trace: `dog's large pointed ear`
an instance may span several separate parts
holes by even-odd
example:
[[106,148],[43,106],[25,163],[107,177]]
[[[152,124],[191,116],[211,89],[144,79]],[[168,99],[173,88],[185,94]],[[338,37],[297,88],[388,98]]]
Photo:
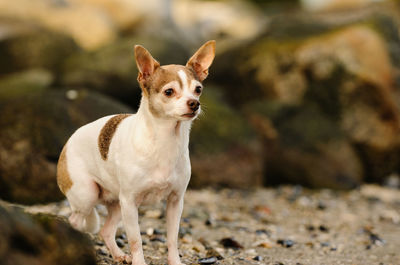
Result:
[[135,45],[135,57],[137,66],[139,71],[138,78],[139,83],[144,83],[154,72],[160,65],[158,61],[157,61],[151,56],[150,52],[146,50],[143,46],[139,45]]
[[208,70],[212,63],[215,56],[215,49],[216,43],[214,40],[210,40],[201,46],[196,52],[188,61],[186,65],[188,67],[193,69],[200,81],[203,81],[208,75]]

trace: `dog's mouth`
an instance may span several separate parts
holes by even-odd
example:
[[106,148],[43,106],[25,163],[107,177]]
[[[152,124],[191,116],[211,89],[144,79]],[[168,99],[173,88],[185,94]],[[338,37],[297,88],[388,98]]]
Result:
[[196,116],[196,112],[191,112],[193,113],[188,113],[181,115],[184,117],[192,118]]

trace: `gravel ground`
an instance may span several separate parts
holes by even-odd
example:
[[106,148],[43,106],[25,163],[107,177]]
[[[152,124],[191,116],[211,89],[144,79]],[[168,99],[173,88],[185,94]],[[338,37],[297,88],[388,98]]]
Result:
[[[180,251],[184,264],[199,264],[199,259],[210,258],[206,264],[225,264],[318,265],[329,264],[380,265],[400,265],[400,191],[372,185],[365,185],[359,189],[347,192],[324,190],[313,191],[295,186],[282,187],[273,189],[238,190],[222,189],[189,190],[185,197],[185,204],[180,234]],[[140,221],[145,257],[148,264],[167,264],[166,234],[164,213],[165,205],[160,203],[155,205],[140,208]],[[65,202],[43,206],[37,206],[26,208],[31,212],[50,212],[65,216],[69,215],[69,205]],[[99,265],[116,264],[110,257],[107,250],[98,236],[93,236]],[[127,253],[128,247],[126,237],[121,228],[118,233],[117,242]],[[101,205],[98,209],[103,221],[106,210]]]

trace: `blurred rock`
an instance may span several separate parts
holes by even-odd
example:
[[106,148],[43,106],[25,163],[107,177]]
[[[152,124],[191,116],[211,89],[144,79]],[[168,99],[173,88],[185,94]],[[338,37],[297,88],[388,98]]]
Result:
[[362,7],[372,3],[379,2],[385,0],[300,0],[302,4],[303,8],[307,9],[305,10],[315,11],[342,10]]
[[361,163],[354,149],[334,122],[324,115],[316,108],[304,106],[302,108],[273,104],[269,102],[262,101],[249,104],[247,111],[250,119],[264,141],[264,153],[266,173],[265,184],[272,185],[284,183],[296,183],[317,188],[327,188],[344,189],[353,188],[361,183],[363,174]]
[[258,132],[264,139],[264,152],[267,183],[278,183],[284,179],[290,182],[298,182],[315,187],[350,188],[360,183],[362,179],[370,181],[382,181],[384,177],[398,169],[400,165],[400,112],[397,106],[400,98],[395,88],[399,82],[399,50],[393,47],[400,46],[400,38],[396,24],[399,18],[391,11],[396,5],[384,4],[348,11],[317,13],[291,12],[291,16],[281,14],[271,19],[263,36],[251,42],[224,52],[217,60],[210,78],[223,88],[225,97],[231,105],[245,112]]
[[40,0],[36,1],[24,0],[17,0],[13,1],[0,1],[0,17],[17,19],[37,24],[49,30],[70,36],[82,47],[89,49],[93,49],[113,40],[116,36],[112,22],[107,16],[104,9],[96,8],[96,6],[91,6],[81,2],[65,0],[57,1]]
[[87,236],[71,228],[66,222],[55,216],[41,214],[31,216],[22,212],[20,209],[0,206],[0,225],[2,228],[0,232],[0,256],[1,264],[8,265],[33,264],[50,265],[54,264],[67,265],[71,264],[84,265],[92,265],[96,264],[94,249],[92,244]]
[[267,17],[263,15],[261,11],[254,6],[248,1],[210,1],[188,0],[178,0],[173,2],[172,7],[172,17],[174,25],[176,25],[178,32],[183,33],[180,37],[188,43],[188,44],[201,41],[212,38],[217,39],[219,48],[230,45],[234,42],[244,41],[253,39],[259,35],[263,30],[268,21]]
[[185,49],[177,42],[161,37],[137,36],[137,37],[122,39],[97,51],[89,53],[80,53],[67,59],[64,68],[64,73],[61,82],[64,86],[71,87],[81,87],[90,88],[105,93],[133,106],[137,108],[142,93],[137,81],[137,70],[134,55],[134,45],[138,44],[142,45],[151,52],[154,58],[162,64],[185,64],[189,58],[189,54],[185,53]]
[[0,120],[0,198],[10,201],[27,204],[40,203],[59,200],[63,197],[57,186],[55,179],[56,171],[56,162],[63,146],[71,134],[79,127],[98,118],[111,114],[131,112],[129,108],[107,97],[97,93],[85,91],[54,91],[50,90],[0,102],[0,110],[1,114]]
[[[2,59],[0,62],[0,74],[4,75],[9,73],[26,70],[30,68],[39,68],[48,70],[54,73],[58,73],[65,58],[78,51],[79,51],[79,48],[73,40],[67,36],[41,29],[37,29],[25,28],[26,29],[17,30],[17,33],[6,34],[5,38],[0,38],[0,56]],[[20,28],[24,28],[21,24]]]
[[19,96],[31,93],[41,92],[50,86],[54,79],[54,76],[50,72],[43,69],[31,69],[26,71],[14,73],[6,76],[0,79],[0,100]]
[[218,87],[207,86],[202,97],[202,108],[203,112],[198,119],[194,123],[191,135],[190,148],[191,152],[192,176],[190,183],[191,187],[197,187],[213,185],[218,185],[241,188],[256,186],[262,184],[262,158],[259,146],[257,141],[254,137],[254,133],[249,124],[239,112],[233,109],[225,103],[218,90]]

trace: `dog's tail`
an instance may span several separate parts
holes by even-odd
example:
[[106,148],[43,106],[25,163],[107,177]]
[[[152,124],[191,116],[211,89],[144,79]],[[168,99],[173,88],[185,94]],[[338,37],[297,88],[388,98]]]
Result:
[[69,221],[72,226],[76,229],[82,232],[86,232],[96,234],[99,230],[100,226],[100,222],[98,214],[96,209],[94,207],[91,212],[87,215],[85,215],[79,212],[73,212],[69,218]]

